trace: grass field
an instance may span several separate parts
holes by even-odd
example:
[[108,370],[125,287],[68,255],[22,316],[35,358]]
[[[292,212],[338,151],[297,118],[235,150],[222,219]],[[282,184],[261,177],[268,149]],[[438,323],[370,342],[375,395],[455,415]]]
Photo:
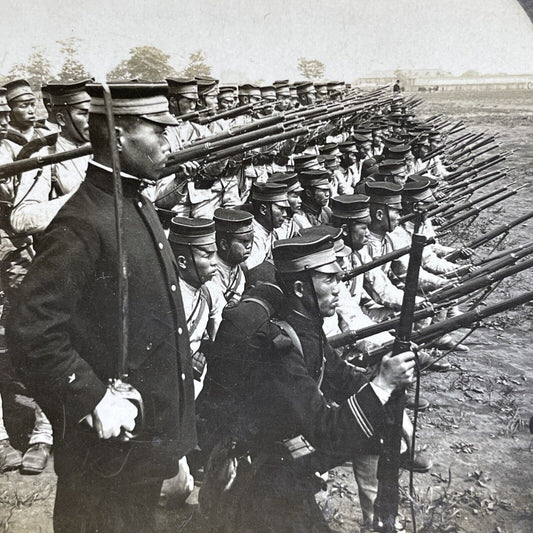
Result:
[[[435,465],[429,473],[415,475],[416,497],[416,515],[418,530],[428,533],[533,533],[533,478],[531,440],[527,424],[533,412],[533,381],[532,306],[525,306],[490,320],[467,340],[471,353],[448,356],[454,368],[446,374],[426,374],[422,379],[422,395],[432,403],[430,409],[420,414],[418,445],[426,448]],[[465,223],[454,235],[465,241],[533,208],[533,91],[460,93],[424,93],[425,104],[416,110],[425,117],[441,113],[449,117],[452,122],[462,120],[475,130],[496,133],[504,149],[516,150],[505,164],[510,170],[509,181],[529,185],[516,196],[482,214],[468,228]],[[24,478],[17,473],[0,474],[0,531],[50,533],[55,478],[51,464],[42,476]],[[360,515],[356,488],[350,466],[335,469],[329,483],[328,515],[333,529],[340,533],[359,532]],[[194,496],[185,508],[178,511],[161,510],[154,532],[189,531],[200,533],[203,528],[195,514]],[[501,284],[489,298],[491,302],[504,299],[532,288],[532,274],[528,272]],[[533,220],[513,230],[501,247],[507,247],[532,240]],[[404,498],[401,513],[408,519],[407,530],[412,531],[408,501]],[[407,487],[408,477],[404,472],[400,485]],[[492,252],[489,246],[478,252],[482,255]]]

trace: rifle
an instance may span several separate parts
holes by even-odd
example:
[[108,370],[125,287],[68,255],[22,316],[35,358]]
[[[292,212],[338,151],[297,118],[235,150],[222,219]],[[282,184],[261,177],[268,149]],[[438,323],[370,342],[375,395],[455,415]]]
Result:
[[[425,344],[446,334],[461,328],[468,327],[493,315],[500,313],[517,306],[522,305],[533,300],[533,291],[527,291],[517,296],[480,309],[476,309],[466,312],[461,315],[438,322],[427,327],[414,334],[413,341],[420,345]],[[376,364],[390,351],[392,343],[386,343],[381,346],[371,350],[369,354],[369,364]]]
[[194,121],[198,120],[201,116],[208,114],[212,110],[209,108],[203,108],[205,109],[201,109],[180,115],[176,116],[177,121],[178,120],[185,121]]
[[200,160],[205,164],[216,162],[220,160],[243,154],[249,151],[293,138],[308,134],[309,128],[296,128],[285,132],[269,136],[256,139],[251,141],[238,144],[233,143],[228,147],[220,147],[215,151],[210,151],[207,156],[201,149],[193,154],[191,153],[186,157],[178,157],[181,152],[175,152],[175,156],[165,167],[159,174],[160,178],[174,174],[180,170],[182,164],[189,161]]
[[202,125],[205,125],[220,119],[229,119],[252,112],[258,112],[265,108],[276,105],[277,101],[273,102],[261,102],[240,106],[227,110],[205,116],[200,117],[196,122]]
[[10,177],[26,172],[41,168],[45,166],[88,155],[92,155],[92,148],[89,143],[79,148],[65,151],[60,153],[43,156],[39,156],[12,162],[0,166],[0,180],[4,180]]
[[[378,467],[378,491],[375,508],[378,519],[383,523],[383,532],[392,533],[396,531],[395,522],[398,511],[399,496],[398,475],[399,477],[400,457],[401,429],[405,399],[405,390],[393,392],[389,402],[391,409],[391,420],[387,420],[384,438],[383,452],[380,456]],[[407,272],[401,313],[392,352],[394,356],[411,349],[411,339],[419,274],[426,237],[420,231],[422,220],[421,212],[416,220]]]
[[528,269],[533,266],[533,258],[529,258],[517,263],[513,265],[502,268],[496,271],[481,275],[468,280],[458,285],[446,286],[431,292],[428,296],[429,302],[442,302],[448,300],[452,300],[470,293],[477,290],[485,287],[518,273]]
[[443,232],[463,221],[473,216],[479,215],[483,210],[488,208],[516,194],[521,189],[527,185],[523,185],[523,186],[511,191],[508,191],[500,195],[477,207],[474,207],[466,212],[450,219],[439,227],[440,230],[439,235],[442,235]]
[[[359,275],[363,274],[373,269],[393,261],[411,252],[411,246],[406,246],[383,255],[369,262],[356,267],[341,274],[341,281],[348,281]],[[435,238],[430,238],[425,240],[424,246],[426,246],[435,243]]]
[[[482,235],[466,244],[465,248],[474,249],[485,244],[491,240],[505,233],[508,233],[510,229],[532,218],[533,218],[533,210],[525,214],[497,227],[493,230]],[[445,256],[446,260],[453,261],[458,258],[460,254],[460,250],[457,250]]]

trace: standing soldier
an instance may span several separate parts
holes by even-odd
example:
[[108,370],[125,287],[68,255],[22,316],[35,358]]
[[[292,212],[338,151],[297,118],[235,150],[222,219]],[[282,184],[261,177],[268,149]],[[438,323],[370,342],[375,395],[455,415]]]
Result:
[[[153,515],[163,480],[176,473],[178,461],[196,445],[192,371],[188,338],[175,258],[151,203],[138,192],[144,179],[157,179],[168,158],[169,147],[163,131],[177,122],[168,112],[165,84],[120,83],[110,85],[115,126],[114,132],[109,132],[101,84],[88,84],[87,90],[91,97],[89,128],[94,158],[89,164],[85,181],[42,234],[39,252],[19,290],[7,329],[13,357],[26,385],[55,427],[55,469],[58,476],[53,529],[57,533],[80,531],[124,533],[154,531]],[[113,192],[113,153],[110,143],[116,143],[120,160],[123,195],[122,237],[129,270],[127,320],[128,349],[126,361],[119,360],[123,340],[118,297],[118,261],[115,200]],[[129,384],[139,393],[144,405],[143,416],[136,405],[107,385],[111,378],[123,378],[127,373]],[[131,440],[125,432],[136,432]]]

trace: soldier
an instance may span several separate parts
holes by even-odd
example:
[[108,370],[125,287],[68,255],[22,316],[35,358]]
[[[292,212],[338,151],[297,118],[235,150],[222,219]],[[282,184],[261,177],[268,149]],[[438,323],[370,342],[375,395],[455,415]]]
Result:
[[301,107],[301,105],[298,97],[297,90],[295,84],[290,84],[289,87],[290,92],[291,106],[293,109],[297,109]]
[[[324,472],[360,453],[378,446],[384,413],[382,406],[396,387],[411,383],[414,369],[412,353],[408,352],[394,358],[385,356],[374,380],[370,383],[337,356],[329,347],[322,331],[323,318],[334,314],[338,298],[338,276],[340,269],[336,262],[332,241],[327,237],[300,237],[279,241],[274,248],[274,259],[278,278],[285,296],[281,304],[282,314],[256,324],[256,312],[239,313],[239,306],[221,325],[213,351],[214,364],[201,398],[212,408],[206,410],[211,434],[219,443],[212,452],[199,500],[217,532],[244,531],[248,533],[330,531],[315,501],[315,494],[324,483],[315,472]],[[218,491],[215,479],[217,461],[224,456],[239,463],[235,478]],[[245,309],[260,309],[259,304],[243,299]],[[337,407],[328,406],[322,391],[338,403]],[[242,331],[248,333],[244,345]]]
[[[234,206],[239,203],[237,179],[231,175],[226,181],[223,174],[227,164],[227,160],[203,166],[201,172],[187,173],[183,175],[169,176],[159,182],[154,193],[154,199],[158,207],[174,211],[179,215],[211,218],[215,209],[221,205]],[[198,99],[198,85],[197,80],[168,78],[169,102],[170,112],[176,116],[195,110]],[[172,151],[178,151],[195,141],[209,137],[213,134],[206,126],[202,126],[191,121],[187,120],[176,126],[168,127],[165,133],[168,139]]]
[[301,194],[303,190],[299,181],[296,173],[276,173],[269,177],[269,182],[281,184],[285,185],[287,188],[287,195],[289,206],[287,213],[287,217],[280,228],[276,229],[276,234],[279,239],[286,238],[291,238],[297,235],[299,231],[299,227],[294,223],[294,215],[300,212],[301,204],[302,206]]
[[299,102],[302,107],[308,107],[314,105],[316,101],[316,90],[312,82],[301,82],[295,85],[298,98]]
[[222,111],[225,111],[236,107],[238,96],[238,85],[219,85],[218,103],[219,107]]
[[296,225],[302,228],[324,224],[329,224],[331,220],[331,211],[328,204],[331,195],[330,190],[330,173],[325,170],[304,170],[298,174],[299,181],[303,187],[301,213],[295,214],[294,219]]
[[43,84],[41,87],[41,97],[45,108],[47,112],[47,116],[42,122],[43,127],[53,133],[55,132],[59,132],[61,128],[58,123],[54,113],[48,88],[47,84]]
[[253,239],[253,215],[243,210],[218,208],[214,214],[214,220],[216,232],[216,243],[217,247],[216,260],[216,271],[210,283],[216,284],[221,290],[227,303],[231,305],[239,301],[244,290],[245,282],[245,276],[243,268],[243,263],[251,254]]
[[346,141],[338,144],[341,154],[340,165],[345,177],[345,181],[353,188],[359,183],[360,179],[357,157],[357,149],[354,141]]
[[10,121],[8,134],[7,138],[18,145],[23,146],[35,137],[41,137],[48,131],[36,125],[36,98],[28,82],[22,79],[18,79],[7,83],[3,86],[7,89],[6,97],[10,110]]
[[337,101],[341,99],[342,95],[342,86],[341,82],[336,81],[332,81],[327,83],[327,91],[328,97],[330,101]]
[[196,76],[195,78],[197,82],[198,90],[198,109],[209,109],[215,112],[218,110],[219,80],[211,77]]
[[287,195],[287,186],[277,183],[267,183],[263,185],[253,185],[251,195],[251,203],[254,219],[252,223],[253,227],[253,241],[252,250],[249,257],[245,262],[245,266],[249,270],[272,258],[272,246],[277,237],[274,230],[280,228],[285,221],[289,207]]
[[[84,179],[90,156],[84,156],[45,167],[36,171],[24,173],[21,177],[10,219],[12,226],[16,232],[33,234],[42,232],[61,208],[75,192]],[[90,98],[84,88],[88,80],[66,83],[49,83],[48,89],[57,122],[61,127],[61,131],[54,145],[42,148],[36,155],[41,156],[54,154],[78,148],[89,142],[88,119]]]
[[318,102],[327,102],[328,100],[328,91],[327,82],[315,82],[315,88],[317,93],[316,100]]
[[[111,85],[116,132],[108,132],[102,88],[98,83],[86,86],[91,98],[89,129],[94,158],[89,164],[86,179],[44,232],[38,254],[18,293],[7,331],[10,350],[26,385],[53,424],[55,439],[55,469],[58,477],[53,526],[56,533],[76,531],[137,532],[154,530],[153,517],[163,479],[176,473],[178,461],[195,446],[194,395],[188,337],[174,256],[151,204],[138,191],[145,178],[157,179],[170,151],[163,131],[177,122],[168,112],[165,84],[120,83]],[[138,407],[108,387],[108,380],[116,376],[122,340],[117,291],[118,260],[110,141],[118,142],[123,190],[123,238],[129,271],[128,353],[124,371],[144,402],[144,421],[136,430]],[[111,439],[135,428],[139,440]]]
[[290,89],[288,80],[279,80],[273,83],[276,91],[276,96],[277,102],[275,107],[276,111],[282,112],[290,110],[292,106]]
[[262,101],[270,105],[265,106],[261,111],[261,116],[264,117],[272,115],[274,111],[276,103],[277,98],[276,94],[276,88],[273,86],[262,86],[261,89],[261,93]]

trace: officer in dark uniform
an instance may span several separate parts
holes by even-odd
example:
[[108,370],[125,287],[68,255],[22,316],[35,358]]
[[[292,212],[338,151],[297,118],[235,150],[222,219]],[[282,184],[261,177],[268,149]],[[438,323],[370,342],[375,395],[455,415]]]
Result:
[[[334,315],[339,295],[338,275],[341,271],[336,261],[332,239],[328,236],[308,236],[278,241],[274,247],[274,260],[279,283],[285,296],[271,285],[274,299],[257,303],[261,296],[245,294],[239,304],[226,312],[208,363],[206,385],[199,399],[211,438],[220,442],[213,449],[200,496],[201,508],[207,512],[217,532],[262,533],[297,532],[330,532],[313,497],[323,483],[315,472],[323,472],[350,459],[354,454],[378,448],[384,416],[383,406],[396,386],[411,382],[413,375],[413,353],[407,352],[396,358],[385,357],[374,381],[370,383],[330,349],[322,329],[323,317]],[[223,457],[237,462],[236,479],[217,490],[220,479],[216,474],[224,464]],[[329,407],[321,391],[337,402],[338,407]],[[267,308],[274,316],[264,319]]]
[[[85,181],[43,233],[37,256],[18,293],[7,330],[10,351],[26,385],[54,426],[55,468],[58,478],[53,527],[57,533],[78,531],[115,533],[153,531],[152,519],[163,479],[177,473],[178,460],[196,446],[192,374],[188,339],[174,256],[152,205],[139,193],[144,179],[157,177],[168,156],[169,146],[163,134],[166,126],[177,124],[168,111],[167,84],[111,83],[123,188],[123,239],[129,270],[128,334],[129,338],[126,368],[129,383],[139,392],[144,402],[144,422],[140,428],[139,411],[133,403],[113,392],[107,381],[116,376],[122,338],[117,293],[117,243],[110,143],[106,120],[102,88],[98,83],[86,86],[91,98],[89,125],[94,158],[89,164]],[[124,431],[135,431],[138,435],[129,441],[114,438]]]

